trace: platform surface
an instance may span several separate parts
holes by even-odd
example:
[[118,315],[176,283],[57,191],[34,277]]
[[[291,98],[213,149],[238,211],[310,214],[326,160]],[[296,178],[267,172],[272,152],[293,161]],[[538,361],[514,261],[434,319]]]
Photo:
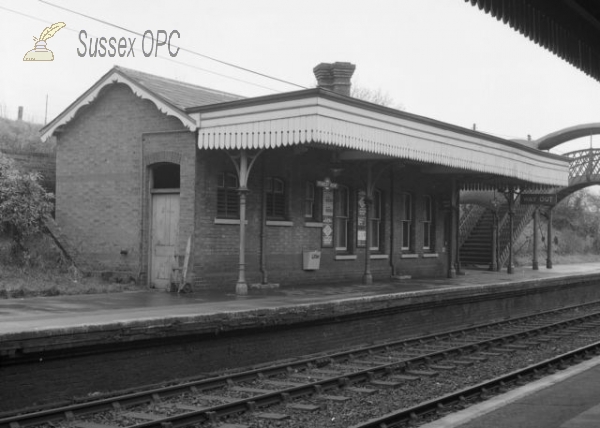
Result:
[[0,299],[0,335],[48,330],[86,325],[99,325],[110,323],[225,313],[323,303],[374,296],[405,293],[412,296],[423,293],[435,293],[450,289],[491,285],[513,284],[526,281],[600,274],[600,263],[593,263],[556,265],[553,269],[540,268],[536,272],[529,267],[515,268],[514,273],[467,270],[465,274],[455,278],[415,279],[375,283],[371,285],[355,284],[338,284],[282,287],[277,289],[252,292],[247,296],[237,296],[233,294],[200,292],[185,294],[170,293],[163,291],[141,291],[105,294],[9,299]]
[[422,428],[600,428],[600,356],[511,391],[434,422],[420,426]]

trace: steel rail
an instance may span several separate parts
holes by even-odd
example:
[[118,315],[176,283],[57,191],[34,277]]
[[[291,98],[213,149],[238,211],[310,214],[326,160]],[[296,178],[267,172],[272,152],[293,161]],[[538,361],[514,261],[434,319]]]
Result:
[[422,417],[436,413],[448,407],[474,399],[481,399],[492,392],[505,388],[512,384],[522,382],[529,377],[538,377],[545,371],[561,367],[565,362],[576,361],[580,358],[589,358],[591,354],[600,354],[600,341],[558,356],[510,373],[446,395],[424,402],[412,407],[399,410],[380,417],[371,419],[365,422],[354,425],[349,428],[379,428],[386,427],[390,428],[410,424]]
[[[583,305],[575,305],[508,320],[454,330],[443,333],[382,344],[289,362],[270,367],[262,368],[200,380],[96,400],[83,402],[57,408],[0,418],[0,428],[15,428],[68,419],[88,414],[114,409],[117,402],[120,407],[129,407],[171,397],[187,392],[196,392],[226,386],[231,383],[256,380],[261,377],[268,377],[299,369],[304,369],[359,357],[368,356],[396,349],[401,352],[403,347],[426,344],[443,339],[456,339],[470,333],[484,332],[492,328],[519,323],[546,315],[563,312],[583,306],[591,306],[599,302],[594,302]],[[387,363],[331,378],[258,396],[238,402],[224,404],[181,415],[177,415],[154,422],[135,425],[137,427],[161,426],[161,423],[170,423],[174,426],[181,426],[177,420],[188,420],[187,416],[198,417],[202,412],[208,416],[195,420],[200,423],[215,414],[229,415],[228,405],[232,412],[247,410],[249,405],[241,402],[254,401],[250,406],[261,405],[277,396],[286,400],[290,397],[305,395],[323,388],[327,389],[345,383],[358,383],[380,375],[403,369],[412,365],[427,363],[467,352],[473,352],[527,337],[533,334],[568,326],[588,320],[600,317],[600,312],[579,317],[548,324],[476,342],[464,344],[460,346],[422,354],[399,362]]]
[[[235,402],[223,404],[187,413],[178,414],[155,420],[132,425],[128,428],[178,428],[200,423],[226,418],[246,411],[250,411],[282,403],[290,399],[310,395],[350,384],[356,384],[368,381],[422,364],[431,364],[456,355],[464,355],[465,351],[476,352],[493,346],[498,343],[504,343],[515,340],[534,331],[542,333],[552,327],[544,326],[529,331],[519,332],[480,342],[441,350],[417,356],[401,361],[383,364],[302,385],[288,388],[239,400]],[[573,325],[572,319],[553,324],[552,326],[565,328]],[[596,313],[581,318],[599,318],[600,314]]]

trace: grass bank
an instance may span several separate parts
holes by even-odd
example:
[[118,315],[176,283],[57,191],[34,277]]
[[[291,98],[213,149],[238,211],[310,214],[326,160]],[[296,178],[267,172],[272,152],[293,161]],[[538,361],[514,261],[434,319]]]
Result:
[[87,276],[83,275],[69,263],[55,247],[51,239],[45,236],[39,236],[27,244],[29,251],[25,252],[15,249],[14,245],[7,239],[0,239],[0,299],[15,298],[25,298],[43,296],[113,293],[141,289],[134,283],[120,283],[105,280],[97,276]]

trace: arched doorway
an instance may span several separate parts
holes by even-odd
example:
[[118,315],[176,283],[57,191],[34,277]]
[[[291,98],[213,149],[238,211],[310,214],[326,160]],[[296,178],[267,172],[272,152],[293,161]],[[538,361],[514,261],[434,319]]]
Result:
[[161,163],[152,166],[150,177],[151,182],[150,191],[151,196],[150,247],[150,285],[159,288],[165,289],[169,287],[172,272],[174,267],[178,266],[177,252],[180,212],[180,165],[171,163]]

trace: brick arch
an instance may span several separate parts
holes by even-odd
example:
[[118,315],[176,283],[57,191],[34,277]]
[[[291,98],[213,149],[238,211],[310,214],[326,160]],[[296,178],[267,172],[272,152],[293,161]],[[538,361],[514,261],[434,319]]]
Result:
[[144,166],[150,166],[154,164],[167,162],[176,164],[181,165],[182,157],[181,153],[173,151],[160,151],[162,152],[157,152],[149,154],[144,156]]

